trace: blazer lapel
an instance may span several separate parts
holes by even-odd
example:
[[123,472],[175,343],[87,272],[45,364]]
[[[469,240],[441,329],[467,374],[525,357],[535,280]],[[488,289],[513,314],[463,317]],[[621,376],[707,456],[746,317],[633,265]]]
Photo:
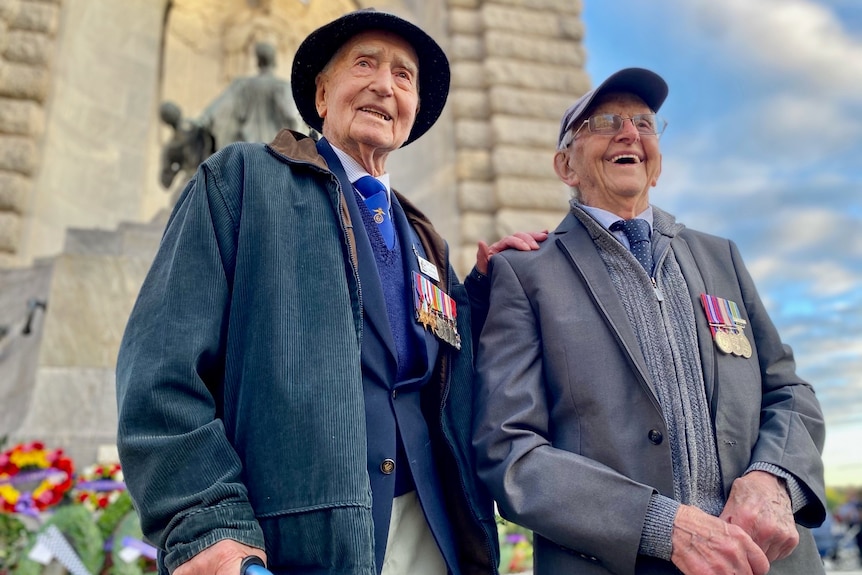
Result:
[[640,347],[615,288],[611,282],[604,263],[589,232],[577,218],[570,213],[555,232],[557,236],[556,243],[574,268],[577,274],[581,276],[593,301],[605,320],[608,327],[615,335],[621,347],[629,357],[633,367],[642,381],[652,392],[653,396],[657,397]]
[[372,329],[374,334],[365,334],[363,338],[373,335],[381,341],[391,357],[392,361],[396,361],[396,350],[388,318],[379,274],[371,245],[356,200],[353,188],[337,156],[325,139],[320,139],[317,144],[318,151],[325,159],[329,168],[338,179],[344,194],[353,226],[356,243],[364,315],[367,323]]
[[701,294],[709,292],[705,284],[704,277],[700,272],[697,262],[687,242],[678,235],[673,243],[673,251],[690,292],[694,311],[697,337],[698,341],[706,395],[714,420],[716,415],[716,407],[713,403],[715,389],[717,364],[714,349],[715,345],[706,314],[701,301]]
[[[411,291],[411,298],[416,297],[413,276],[414,272],[422,275],[416,253],[414,253],[414,247],[419,255],[427,259],[424,247],[410,225],[401,205],[393,192],[392,201],[393,222],[401,244],[402,256],[404,267],[408,275],[405,280]],[[426,330],[418,321],[412,321],[411,325],[417,341],[424,341],[424,374],[429,369],[433,363],[429,358],[436,358],[439,346],[439,342],[430,330]]]

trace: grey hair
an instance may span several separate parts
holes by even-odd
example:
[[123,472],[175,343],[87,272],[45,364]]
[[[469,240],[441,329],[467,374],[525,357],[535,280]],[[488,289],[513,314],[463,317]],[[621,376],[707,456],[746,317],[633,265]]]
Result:
[[575,130],[569,129],[564,136],[557,147],[557,151],[564,151],[571,145],[574,140],[574,134]]

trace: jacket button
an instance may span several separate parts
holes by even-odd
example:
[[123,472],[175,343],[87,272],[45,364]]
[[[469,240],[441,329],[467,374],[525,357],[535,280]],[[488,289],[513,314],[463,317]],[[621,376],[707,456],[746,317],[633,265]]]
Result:
[[649,441],[656,445],[662,444],[663,438],[663,434],[659,431],[654,429],[649,431],[648,436]]
[[380,469],[382,473],[387,475],[392,474],[395,469],[395,461],[388,458],[383,460],[383,461],[380,465]]

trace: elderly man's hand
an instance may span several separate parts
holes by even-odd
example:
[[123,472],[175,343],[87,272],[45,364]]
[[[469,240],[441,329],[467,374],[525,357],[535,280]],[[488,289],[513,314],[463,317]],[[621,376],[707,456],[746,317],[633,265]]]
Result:
[[548,235],[548,230],[540,232],[519,232],[505,237],[489,246],[486,242],[479,240],[478,245],[476,268],[482,275],[487,273],[489,260],[491,256],[507,249],[516,249],[522,251],[539,250],[539,243],[547,239]]
[[226,539],[217,542],[175,569],[172,575],[239,575],[241,562],[246,556],[255,555],[259,557],[266,563],[266,555],[262,550],[244,545],[234,540]]
[[767,557],[749,536],[739,527],[712,516],[693,506],[681,505],[674,520],[672,535],[672,550],[671,561],[686,575],[698,575],[706,573],[713,575],[763,575],[768,572],[770,566]]
[[765,553],[770,562],[787,557],[795,549],[799,542],[799,535],[796,529],[790,500],[784,481],[774,475],[761,471],[754,471],[735,480],[720,519],[742,528]]

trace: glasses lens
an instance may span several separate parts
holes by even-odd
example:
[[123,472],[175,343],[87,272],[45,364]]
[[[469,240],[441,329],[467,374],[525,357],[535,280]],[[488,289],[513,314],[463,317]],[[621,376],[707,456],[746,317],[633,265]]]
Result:
[[640,114],[632,117],[632,121],[639,133],[646,135],[653,135],[657,133],[657,119],[655,114]]
[[664,130],[667,124],[665,120],[652,112],[647,114],[637,114],[630,118],[624,118],[616,114],[600,114],[589,117],[589,131],[597,134],[614,135],[619,132],[625,120],[631,119],[633,125],[641,135],[660,135]]
[[651,113],[649,114],[645,114],[635,115],[632,120],[639,133],[646,135],[659,135],[663,132],[667,122],[659,116]]
[[589,128],[592,133],[603,134],[616,134],[619,130],[622,123],[622,119],[619,115],[611,114],[600,114],[589,117]]

